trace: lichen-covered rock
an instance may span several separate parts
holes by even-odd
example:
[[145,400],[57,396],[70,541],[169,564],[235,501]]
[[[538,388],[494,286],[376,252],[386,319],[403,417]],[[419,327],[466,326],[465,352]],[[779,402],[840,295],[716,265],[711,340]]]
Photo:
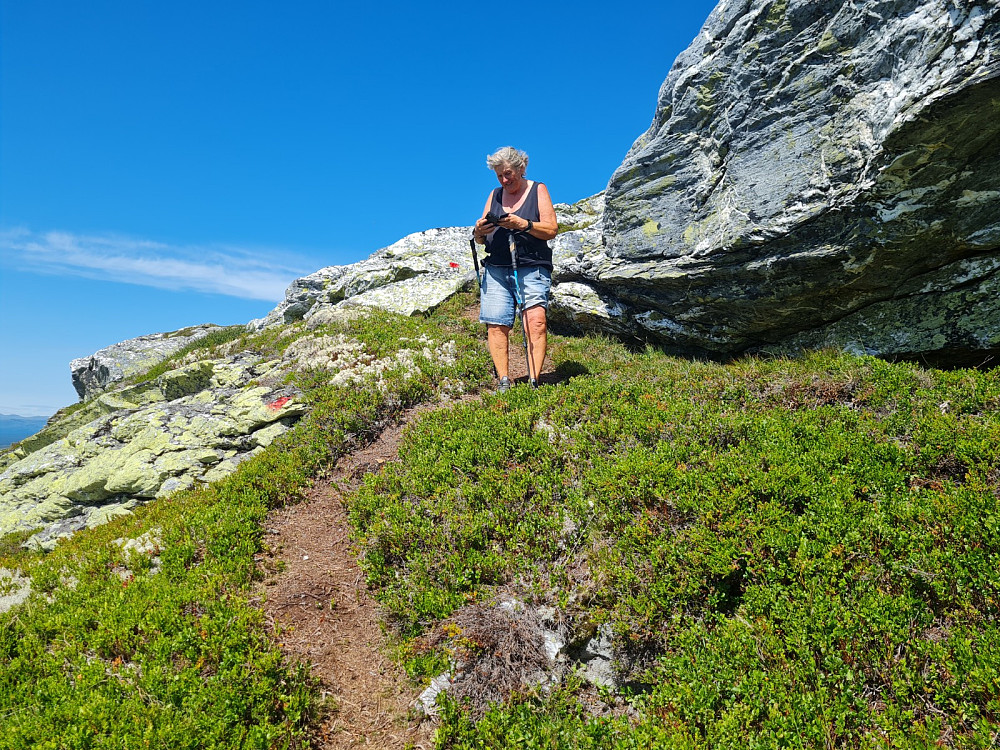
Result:
[[572,205],[556,204],[560,233],[550,244],[553,250],[553,281],[548,316],[551,326],[580,330],[599,328],[610,335],[631,336],[632,328],[624,307],[613,299],[603,296],[586,283],[587,270],[605,256],[603,241],[603,228],[604,194],[600,193]]
[[[459,267],[452,271],[412,278],[368,290],[344,300],[343,304],[364,307],[376,307],[409,316],[430,311],[470,284],[469,272],[462,272]],[[309,312],[314,313],[319,310],[315,308]]]
[[347,306],[377,307],[407,315],[429,311],[475,280],[469,244],[471,227],[452,227],[428,230],[410,235],[372,254],[368,259],[351,265],[327,267],[293,282],[286,291],[284,300],[264,318],[252,321],[247,326],[253,331],[310,318],[321,312],[327,316],[330,309]]
[[214,371],[213,362],[197,362],[185,367],[169,371],[160,376],[157,383],[165,399],[171,401],[184,396],[202,391],[209,386]]
[[140,503],[184,489],[223,478],[285,433],[308,409],[297,389],[286,384],[288,372],[321,369],[330,373],[330,383],[347,387],[363,381],[378,381],[390,370],[411,378],[418,370],[420,357],[448,364],[455,361],[455,343],[422,337],[410,340],[390,357],[375,357],[354,339],[313,333],[294,339],[303,332],[301,325],[282,354],[268,357],[239,350],[224,357],[186,362],[149,381],[117,387],[79,406],[76,412],[51,419],[46,438],[25,442],[0,470],[0,535],[23,530],[36,530],[29,543],[47,549],[63,536],[131,511]]
[[456,349],[453,341],[436,342],[426,337],[404,341],[410,345],[400,349],[391,356],[378,358],[367,352],[360,343],[342,336],[318,336],[296,340],[285,350],[284,359],[299,368],[310,368],[323,369],[333,373],[329,381],[332,385],[343,386],[362,383],[365,379],[378,378],[384,373],[399,369],[404,379],[409,379],[419,372],[418,357],[448,365],[456,361]]
[[31,581],[19,571],[0,567],[0,613],[6,612],[26,601],[31,592]]
[[[376,307],[408,316],[430,311],[459,291],[476,284],[470,245],[471,227],[447,227],[412,234],[352,265],[327,267],[293,282],[286,291],[284,300],[264,318],[252,321],[247,325],[252,331],[302,321],[317,325],[355,314],[357,308]],[[556,204],[561,233],[552,244],[557,274],[579,256],[589,255],[594,247],[601,248],[601,219],[604,203],[603,193],[572,204]],[[559,303],[556,295],[553,303],[558,307]]]
[[582,230],[595,226],[602,220],[605,203],[605,196],[603,191],[595,195],[581,200],[573,204],[560,203],[554,204],[560,233]]
[[[114,570],[123,581],[128,581],[136,574],[132,562],[136,556],[150,560],[147,575],[155,575],[160,571],[162,564],[160,554],[162,542],[162,528],[156,527],[135,538],[118,538],[111,542],[121,548],[126,557],[126,564],[117,566]],[[147,567],[143,565],[140,569]]]
[[617,328],[625,321],[636,338],[654,340],[681,351],[716,354],[832,344],[883,355],[918,353],[983,353],[1000,350],[1000,304],[997,259],[1000,235],[1000,4],[970,0],[738,0],[719,4],[690,48],[679,57],[663,85],[653,124],[636,142],[607,186],[603,252],[596,252],[566,280],[588,285]]
[[127,388],[113,394],[115,409],[101,396],[102,412],[90,421],[69,430],[67,434],[7,466],[0,476],[0,535],[14,531],[42,528],[34,542],[52,544],[57,536],[104,521],[118,513],[129,511],[136,503],[208,480],[205,475],[221,476],[220,463],[234,469],[240,459],[270,443],[307,410],[294,389],[277,384],[261,386],[282,363],[242,353],[228,359],[197,362],[162,375],[155,382]]
[[145,372],[177,351],[220,328],[214,325],[207,324],[168,333],[155,333],[127,340],[107,347],[89,356],[72,360],[70,364],[73,385],[82,400],[86,400],[103,391],[111,384],[133,375]]

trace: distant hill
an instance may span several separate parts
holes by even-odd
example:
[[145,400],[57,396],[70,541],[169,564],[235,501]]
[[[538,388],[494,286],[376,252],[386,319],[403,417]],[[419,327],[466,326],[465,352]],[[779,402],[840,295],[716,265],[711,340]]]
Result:
[[0,414],[0,450],[37,432],[46,424],[48,417],[25,416],[5,414]]

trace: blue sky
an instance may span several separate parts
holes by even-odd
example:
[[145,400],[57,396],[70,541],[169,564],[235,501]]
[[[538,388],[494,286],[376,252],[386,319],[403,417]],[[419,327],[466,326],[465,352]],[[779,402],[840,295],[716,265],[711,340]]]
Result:
[[325,266],[354,262],[414,231],[473,223],[496,179],[485,166],[485,155],[510,143],[531,156],[529,176],[546,182],[555,201],[573,202],[602,190],[632,142],[651,122],[659,87],[678,53],[690,43],[716,3],[710,1],[529,3],[503,11],[482,3],[201,2],[4,0],[0,11],[0,413],[47,414],[76,400],[67,362],[125,338],[207,322],[232,325],[262,316],[278,302],[289,281]]

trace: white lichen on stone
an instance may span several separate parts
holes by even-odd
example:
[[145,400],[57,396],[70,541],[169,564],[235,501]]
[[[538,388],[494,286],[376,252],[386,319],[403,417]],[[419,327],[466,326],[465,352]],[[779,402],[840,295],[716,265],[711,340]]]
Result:
[[[133,538],[120,537],[111,542],[119,547],[125,555],[127,561],[130,554],[142,555],[149,558],[151,564],[147,575],[154,575],[159,572],[161,565],[160,553],[162,542],[162,530],[158,527],[149,530],[140,536]],[[122,579],[126,580],[134,575],[135,571],[127,567],[115,570]]]
[[23,603],[31,595],[31,581],[18,570],[12,570],[5,568],[0,568],[0,613],[6,612]]

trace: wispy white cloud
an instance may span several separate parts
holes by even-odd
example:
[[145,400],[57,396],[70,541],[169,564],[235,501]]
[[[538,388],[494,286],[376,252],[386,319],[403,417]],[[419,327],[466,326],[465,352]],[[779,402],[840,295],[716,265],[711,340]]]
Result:
[[87,235],[58,231],[39,233],[19,228],[0,231],[0,263],[21,270],[56,275],[70,275],[175,290],[197,291],[250,299],[279,301],[290,281],[314,270],[302,259],[280,250],[250,249],[226,246],[176,246],[133,237],[113,235]]

